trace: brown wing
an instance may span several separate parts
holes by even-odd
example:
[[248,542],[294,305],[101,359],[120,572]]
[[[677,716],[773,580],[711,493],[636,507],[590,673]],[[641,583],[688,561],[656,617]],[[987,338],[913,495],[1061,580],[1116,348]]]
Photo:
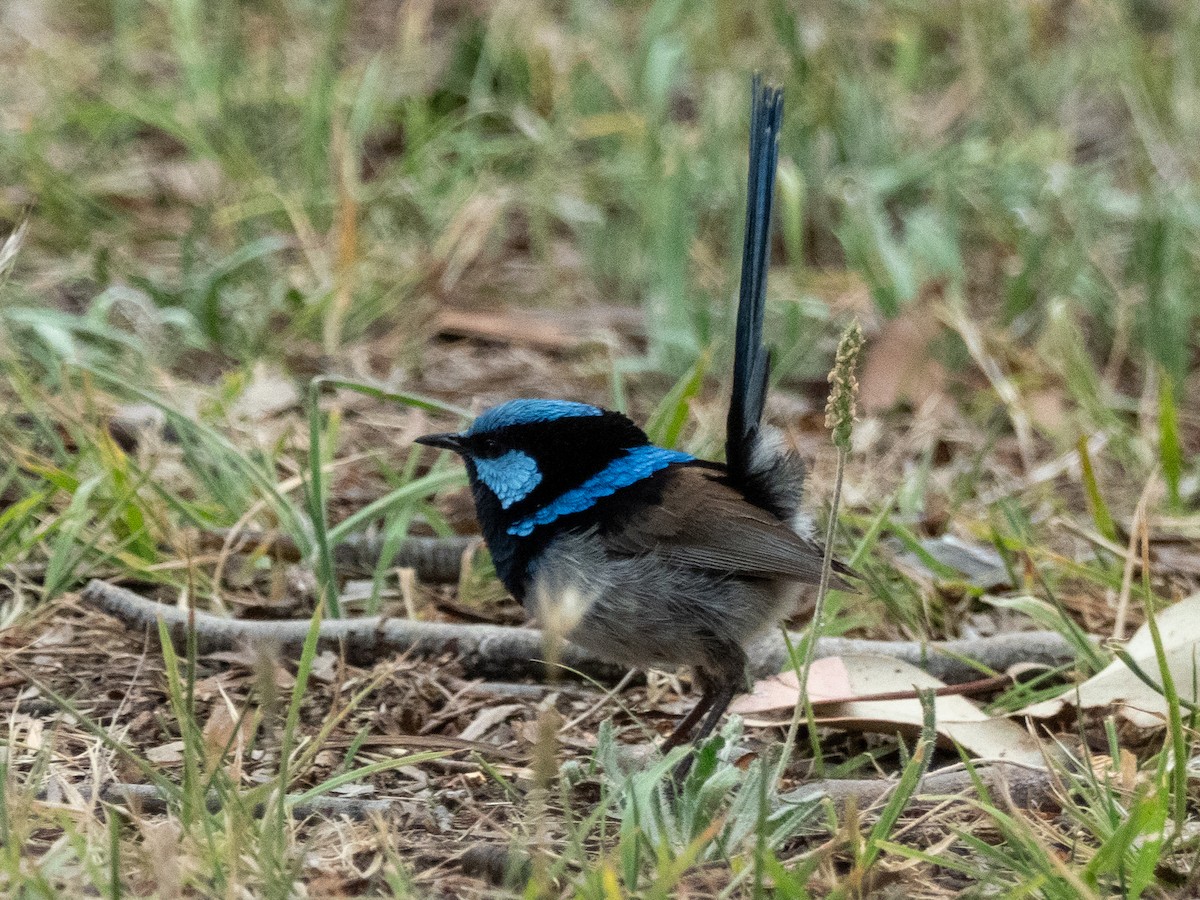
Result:
[[605,536],[611,551],[632,555],[651,553],[674,564],[760,577],[787,577],[809,583],[819,582],[822,557],[821,548],[801,537],[772,514],[746,501],[737,490],[719,482],[719,471],[687,466],[673,468],[663,475],[668,479],[660,502],[626,524],[618,534]]

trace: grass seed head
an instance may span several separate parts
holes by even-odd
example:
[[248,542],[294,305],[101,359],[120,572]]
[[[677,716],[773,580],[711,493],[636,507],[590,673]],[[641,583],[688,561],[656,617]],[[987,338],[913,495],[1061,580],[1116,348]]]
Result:
[[828,398],[826,410],[826,427],[831,431],[834,444],[844,452],[849,452],[852,429],[857,413],[858,384],[856,374],[858,357],[864,341],[861,327],[856,317],[845,330],[839,342],[834,365],[828,377],[832,387]]

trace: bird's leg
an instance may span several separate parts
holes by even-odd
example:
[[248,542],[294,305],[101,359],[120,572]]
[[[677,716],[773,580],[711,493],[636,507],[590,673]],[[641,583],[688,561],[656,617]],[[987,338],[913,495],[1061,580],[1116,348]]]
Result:
[[[673,773],[673,778],[676,785],[682,785],[691,769],[696,756],[695,750],[704,739],[710,735],[734,697],[742,688],[741,681],[717,682],[715,687],[705,694],[707,713],[702,724],[692,740],[693,748],[678,764]],[[703,698],[697,709],[704,703]]]
[[697,669],[695,673],[696,678],[702,689],[701,697],[685,717],[678,724],[672,733],[663,743],[660,749],[664,755],[676,747],[686,742],[691,732],[697,723],[712,706],[716,699],[717,691],[715,684],[702,670]]
[[[745,688],[746,656],[739,646],[733,645],[723,653],[721,670],[716,674],[697,668],[697,675],[704,687],[704,692],[696,707],[692,710],[668,741],[674,739],[679,732],[685,732],[681,740],[686,739],[686,734],[703,715],[703,722],[692,740],[693,745],[697,745],[711,734],[735,696]],[[690,752],[677,766],[673,774],[676,785],[682,785],[691,767],[696,754]]]
[[744,678],[739,678],[720,682],[715,691],[709,710],[693,740],[697,745],[710,735],[736,695],[740,691],[744,690]]

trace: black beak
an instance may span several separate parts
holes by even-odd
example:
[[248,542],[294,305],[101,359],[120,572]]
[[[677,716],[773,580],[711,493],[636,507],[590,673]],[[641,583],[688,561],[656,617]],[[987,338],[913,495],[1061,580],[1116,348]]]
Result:
[[416,439],[416,443],[427,446],[450,450],[456,452],[461,453],[463,448],[462,436],[460,434],[452,433],[438,433],[426,435]]

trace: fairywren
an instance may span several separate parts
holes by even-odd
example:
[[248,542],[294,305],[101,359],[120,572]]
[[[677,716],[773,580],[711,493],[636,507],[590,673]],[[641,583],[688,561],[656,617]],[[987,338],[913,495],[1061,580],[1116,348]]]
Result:
[[802,585],[819,583],[823,553],[806,535],[800,508],[805,471],[798,457],[784,449],[780,434],[762,423],[770,360],[762,341],[773,194],[782,111],[782,91],[753,80],[747,211],[737,322],[732,397],[727,418],[726,463],[703,461],[681,451],[658,447],[625,415],[583,403],[548,399],[516,399],[485,411],[464,432],[426,435],[417,442],[460,453],[467,468],[478,520],[498,575],[511,593],[539,618],[552,617],[570,640],[611,660],[636,667],[691,665],[702,692],[700,700],[667,740],[664,750],[684,742],[696,727],[697,742],[711,732],[735,695],[746,687],[746,644],[795,608]]

